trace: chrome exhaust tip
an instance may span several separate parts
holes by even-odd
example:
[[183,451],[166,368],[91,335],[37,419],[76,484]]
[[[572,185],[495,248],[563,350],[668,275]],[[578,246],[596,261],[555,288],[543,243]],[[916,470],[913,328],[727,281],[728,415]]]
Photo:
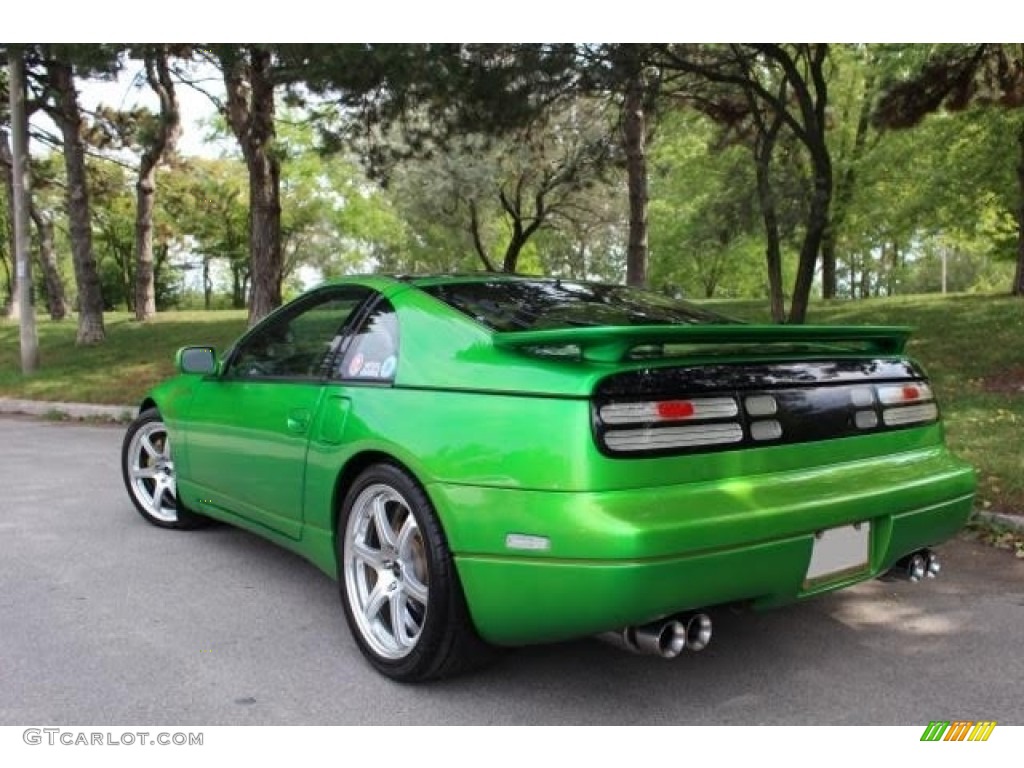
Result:
[[925,557],[920,553],[915,553],[908,558],[905,568],[908,580],[914,583],[918,582],[923,578],[927,572],[927,563]]
[[667,620],[653,623],[637,628],[635,632],[636,644],[640,652],[658,656],[668,659],[676,658],[687,646],[688,634],[687,626],[682,622],[674,620]]
[[667,659],[677,658],[684,650],[700,651],[707,647],[712,635],[712,621],[706,613],[695,613],[649,623],[641,626],[629,627],[597,635],[598,639],[624,650],[638,654],[654,655]]
[[701,613],[691,615],[686,622],[686,640],[685,647],[692,651],[701,651],[707,647],[712,637],[712,623],[710,618],[707,614]]
[[931,578],[935,578],[941,570],[941,564],[936,554],[930,550],[927,550],[925,554],[926,566],[926,577]]
[[899,560],[887,573],[883,574],[882,578],[886,580],[906,580],[914,584],[926,578],[935,578],[941,570],[941,564],[936,554],[929,549],[922,549]]

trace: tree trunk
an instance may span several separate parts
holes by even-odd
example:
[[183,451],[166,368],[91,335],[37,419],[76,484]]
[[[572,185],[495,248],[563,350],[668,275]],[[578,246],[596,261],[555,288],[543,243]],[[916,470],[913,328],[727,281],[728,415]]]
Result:
[[778,131],[782,123],[777,120],[766,129],[763,125],[755,142],[754,151],[757,191],[766,235],[766,262],[768,278],[772,320],[776,323],[785,323],[785,310],[782,268],[781,240],[775,195],[771,177],[771,162]]
[[252,263],[251,301],[249,315],[249,325],[253,324],[282,304],[281,286],[283,277],[280,241],[279,161],[267,152],[261,152],[249,168],[251,224],[250,244]]
[[[545,196],[550,190],[539,189],[533,197],[533,214],[528,216],[525,206],[523,189],[526,177],[520,174],[511,197],[503,187],[499,192],[499,198],[502,208],[511,220],[511,235],[502,260],[502,271],[506,273],[516,273],[520,253],[532,235],[543,225],[549,214],[545,201]],[[474,216],[473,233],[478,252],[486,264],[488,260],[480,245],[478,220],[473,206]]]
[[275,134],[274,84],[272,78],[272,53],[254,45],[242,58],[224,63],[224,77],[227,94],[227,118],[243,152],[249,176],[250,232],[250,302],[248,322],[251,326],[281,304],[282,297],[283,261],[281,243],[280,162],[274,148]]
[[845,221],[847,210],[852,199],[856,180],[856,167],[865,147],[870,123],[871,105],[874,92],[874,74],[869,71],[865,78],[859,104],[859,111],[853,146],[846,161],[844,169],[837,179],[831,218],[823,239],[822,250],[822,291],[824,299],[833,299],[836,294],[836,273],[837,243],[839,234]]
[[54,243],[54,227],[52,219],[49,215],[38,210],[36,206],[30,203],[29,213],[35,225],[39,239],[39,260],[43,273],[48,311],[52,320],[57,321],[63,320],[69,312],[69,308],[66,298],[63,282],[59,272],[58,263]]
[[[167,242],[162,242],[154,247],[154,286],[159,285],[164,277],[169,250],[169,246]],[[161,296],[155,296],[155,305],[158,311],[165,310],[168,302],[165,288],[165,295]]]
[[802,142],[808,148],[813,170],[814,182],[804,237],[800,254],[789,319],[790,323],[799,324],[805,321],[817,261],[824,236],[828,229],[833,189],[833,172],[830,152],[826,138],[828,93],[824,70],[828,48],[827,44],[815,44],[806,49],[807,70],[810,76],[809,80],[799,78],[791,61],[784,63],[799,104],[804,126]]
[[838,217],[834,216],[823,237],[822,248],[822,299],[832,299],[836,297],[837,279],[836,273],[837,261],[837,241]]
[[[807,220],[805,234],[800,253],[789,318],[789,323],[800,324],[805,322],[817,259],[825,233],[828,227],[828,215],[832,191],[832,178],[831,163],[827,149],[823,146],[817,151],[812,153],[815,177],[813,194]],[[824,138],[822,134],[822,146]]]
[[204,309],[208,311],[211,309],[212,289],[212,281],[210,275],[210,258],[204,255],[202,266],[203,293],[204,299]]
[[136,319],[142,321],[152,317],[156,313],[154,260],[153,251],[153,213],[155,206],[156,168],[166,153],[173,152],[181,133],[181,118],[173,81],[168,66],[166,49],[162,46],[147,54],[145,61],[147,81],[160,100],[160,125],[152,144],[142,155],[137,186],[136,232],[135,311]]
[[12,153],[12,177],[14,217],[12,223],[15,234],[15,259],[18,288],[20,355],[22,375],[30,375],[39,368],[39,349],[34,307],[33,308],[29,221],[29,118],[26,109],[26,99],[27,93],[23,52],[19,46],[11,46],[8,50],[9,103],[13,142]]
[[1011,294],[1018,297],[1024,297],[1024,121],[1018,130],[1018,140],[1020,152],[1018,159],[1017,173],[1018,191],[1018,209],[1017,213],[1018,227],[1017,260],[1015,274]]
[[764,172],[758,167],[758,193],[760,198],[766,235],[766,262],[768,277],[772,320],[776,323],[783,323],[786,317],[782,269],[781,239],[773,192]]
[[891,256],[887,285],[887,295],[892,296],[896,295],[896,290],[900,268],[900,253],[899,244],[894,241],[891,244],[891,248],[890,252]]
[[135,298],[135,280],[133,272],[133,251],[113,244],[110,248],[113,253],[121,275],[121,291],[125,299],[128,311],[134,313],[136,309]]
[[137,198],[135,230],[135,249],[136,261],[134,295],[135,313],[136,320],[143,321],[152,317],[156,313],[155,298],[155,278],[153,254],[153,213],[155,206],[155,162],[147,162],[147,153],[143,157],[136,186]]
[[232,278],[232,308],[237,309],[241,309],[245,307],[246,297],[248,293],[249,279],[249,273],[246,269],[244,264],[233,262],[231,266]]
[[[831,157],[826,139],[828,95],[825,69],[828,53],[828,44],[798,44],[795,57],[778,45],[758,46],[763,54],[771,58],[781,66],[799,108],[800,120],[791,120],[790,125],[808,151],[813,169],[813,187],[798,264],[789,317],[789,323],[798,324],[805,322],[817,261],[824,236],[829,226],[830,207],[833,193],[833,175]],[[789,114],[780,100],[780,117]]]
[[493,263],[489,257],[483,239],[477,206],[475,200],[468,200],[467,203],[470,215],[470,219],[469,232],[472,238],[475,251],[482,262],[486,271],[491,272],[495,272],[496,270]]
[[506,248],[502,263],[502,271],[509,274],[513,274],[517,271],[518,259],[522,250],[526,243],[527,238],[523,236],[522,227],[518,221],[513,224],[513,233]]
[[48,82],[55,92],[56,108],[49,112],[62,132],[67,183],[66,195],[73,262],[78,295],[78,321],[77,344],[96,344],[105,339],[101,285],[92,246],[91,214],[85,168],[85,154],[82,136],[82,123],[71,65],[65,61],[52,60],[47,63]]
[[17,282],[16,257],[16,242],[14,224],[15,218],[14,201],[13,157],[10,142],[10,137],[6,128],[0,126],[0,163],[3,167],[3,180],[8,209],[7,214],[8,226],[7,230],[9,251],[11,258],[11,265],[7,273],[7,284],[9,300],[5,308],[1,308],[8,319],[16,320],[19,314]]
[[624,139],[627,170],[627,181],[630,216],[627,255],[627,265],[626,281],[628,285],[641,286],[646,285],[648,248],[648,176],[646,156],[646,117],[644,109],[645,79],[642,70],[638,70],[633,76],[627,86],[624,105]]
[[860,298],[865,299],[871,295],[871,267],[874,266],[874,260],[871,256],[871,251],[864,251],[864,258],[860,271]]
[[231,267],[232,279],[232,308],[237,309],[245,308],[245,296],[246,290],[244,284],[241,267],[233,264]]
[[[9,296],[8,303],[15,297],[12,267],[8,264],[6,256],[0,259],[0,264],[2,264],[4,272],[4,283]],[[9,303],[6,305],[0,306],[0,310],[7,319],[12,319],[6,316],[10,305]]]
[[889,290],[891,279],[891,260],[889,244],[883,240],[880,246],[877,271],[878,275],[877,279],[875,296],[881,295],[882,284],[884,280],[886,295],[889,295]]

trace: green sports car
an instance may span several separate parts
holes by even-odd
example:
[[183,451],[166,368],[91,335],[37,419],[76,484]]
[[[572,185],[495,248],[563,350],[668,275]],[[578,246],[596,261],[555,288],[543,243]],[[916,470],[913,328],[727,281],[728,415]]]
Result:
[[600,635],[632,650],[668,656],[706,646],[712,630],[706,608],[738,603],[762,607],[798,600],[888,573],[918,580],[940,568],[930,547],[954,535],[970,515],[975,473],[945,448],[939,410],[925,375],[904,353],[905,328],[752,325],[632,288],[554,279],[479,274],[423,277],[352,277],[331,282],[301,296],[253,327],[221,358],[209,347],[186,347],[177,354],[180,373],[147,395],[122,444],[122,476],[142,517],[162,528],[193,528],[214,518],[251,530],[306,557],[337,580],[346,617],[363,655],[384,675],[409,682],[449,675],[480,662],[493,648]]

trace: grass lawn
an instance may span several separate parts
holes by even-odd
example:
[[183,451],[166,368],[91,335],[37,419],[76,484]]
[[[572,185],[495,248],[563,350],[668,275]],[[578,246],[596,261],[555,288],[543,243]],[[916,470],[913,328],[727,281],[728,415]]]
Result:
[[[819,302],[811,307],[809,322],[908,325],[916,329],[908,351],[923,364],[931,377],[942,406],[950,445],[980,471],[979,506],[1024,514],[1024,301],[998,296],[957,295],[901,297],[850,302]],[[107,343],[91,348],[75,347],[75,321],[56,323],[40,318],[38,326],[42,361],[40,373],[27,379],[20,375],[18,328],[13,322],[0,321],[0,396],[113,404],[135,404],[150,386],[173,372],[173,353],[185,344],[209,344],[222,351],[245,328],[245,311],[196,312],[163,313],[151,322],[138,324],[126,313],[106,314]],[[765,302],[712,302],[713,309],[749,320],[767,319]]]
[[221,352],[245,329],[246,311],[204,311],[159,313],[151,322],[139,323],[126,312],[106,313],[104,317],[107,336],[105,344],[79,348],[75,343],[76,323],[74,319],[56,323],[41,316],[37,319],[41,364],[37,374],[29,378],[21,377],[18,326],[11,322],[0,322],[0,397],[15,397],[51,401],[65,401],[120,405],[136,403],[151,386],[174,372],[174,353],[179,347],[191,344],[209,344]]

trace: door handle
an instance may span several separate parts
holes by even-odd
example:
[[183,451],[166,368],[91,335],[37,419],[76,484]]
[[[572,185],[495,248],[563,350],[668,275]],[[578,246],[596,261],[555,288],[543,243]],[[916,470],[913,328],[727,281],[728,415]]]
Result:
[[310,420],[310,412],[305,409],[295,409],[289,412],[287,419],[287,429],[296,434],[305,434],[309,426]]

